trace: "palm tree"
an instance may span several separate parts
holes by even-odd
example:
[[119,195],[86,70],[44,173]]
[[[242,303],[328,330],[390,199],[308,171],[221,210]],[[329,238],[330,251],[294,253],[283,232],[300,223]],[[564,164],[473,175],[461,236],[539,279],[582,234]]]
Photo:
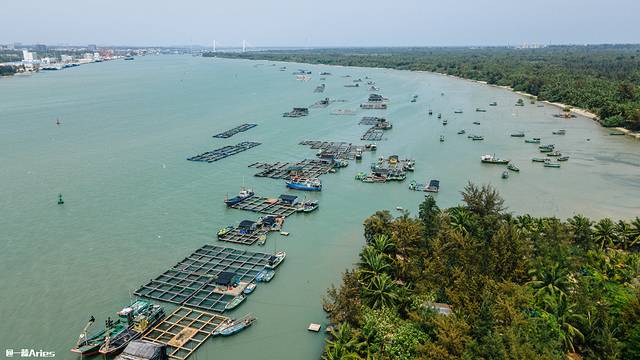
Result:
[[590,248],[592,240],[592,221],[585,217],[581,215],[577,215],[572,218],[568,219],[569,226],[573,234],[574,243],[578,244],[587,249]]
[[617,235],[618,243],[622,249],[627,249],[631,242],[632,242],[632,238],[634,234],[634,229],[632,225],[623,220],[619,220],[615,226],[615,230]]
[[562,331],[562,340],[566,351],[575,352],[575,340],[578,339],[584,342],[584,335],[578,327],[586,323],[586,318],[584,315],[576,313],[575,309],[577,305],[573,303],[569,303],[565,297],[548,297],[545,301],[549,313],[555,316]]
[[456,207],[449,210],[450,218],[450,226],[455,230],[459,231],[462,235],[468,234],[471,227],[472,218],[470,212],[464,208]]
[[368,285],[363,288],[363,299],[366,305],[370,306],[372,308],[377,309],[385,307],[393,307],[396,305],[398,298],[396,291],[396,285],[388,274],[384,273],[374,275],[370,280]]
[[389,270],[391,267],[388,261],[388,257],[384,254],[380,253],[372,246],[366,246],[360,254],[360,261],[358,265],[362,272],[365,276],[365,280],[371,276],[377,275]]
[[321,358],[325,360],[354,360],[359,359],[358,355],[355,352],[360,345],[352,330],[351,326],[347,323],[344,323],[337,326],[332,333],[331,339],[327,339],[326,342],[325,352]]
[[536,298],[540,301],[544,301],[548,297],[558,297],[562,298],[566,297],[566,291],[569,285],[568,274],[567,270],[565,268],[561,268],[559,263],[555,263],[549,267],[540,267],[530,270],[529,273],[532,277],[532,279],[529,283],[535,291]]
[[637,217],[630,222],[632,228],[629,241],[627,248],[629,249],[633,249],[640,244],[640,218],[638,217]]
[[374,236],[371,246],[379,253],[388,255],[392,254],[395,248],[395,245],[388,235],[384,234],[381,234]]
[[615,225],[611,219],[605,218],[596,223],[594,230],[594,239],[600,246],[601,251],[606,247],[612,247],[617,241],[617,236],[616,232]]

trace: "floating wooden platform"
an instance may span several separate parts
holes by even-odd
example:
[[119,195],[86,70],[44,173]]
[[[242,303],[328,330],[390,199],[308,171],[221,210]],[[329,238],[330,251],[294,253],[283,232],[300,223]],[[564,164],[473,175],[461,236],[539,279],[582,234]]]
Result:
[[267,230],[256,230],[251,233],[243,233],[237,228],[221,236],[218,236],[218,240],[221,241],[245,245],[252,245],[258,241],[262,236],[266,237],[269,231]]
[[267,253],[255,252],[211,245],[205,245],[169,269],[134,292],[135,295],[166,302],[188,306],[209,311],[224,312],[226,305],[235,297],[230,294],[221,293],[217,288],[215,281],[220,273],[226,271],[234,272],[238,277],[239,281],[248,283],[254,280],[256,275],[265,268],[271,255]]
[[257,126],[257,124],[254,124],[247,123],[240,125],[224,132],[214,135],[212,136],[215,138],[229,138],[241,132],[243,132]]
[[299,145],[309,146],[312,149],[320,150],[317,155],[321,158],[329,158],[347,160],[354,160],[357,152],[363,152],[369,150],[364,147],[365,146],[355,145],[345,142],[333,142],[309,140],[306,140],[299,143]]
[[383,122],[386,122],[386,119],[381,117],[377,117],[365,116],[360,120],[359,125],[376,125]]
[[211,163],[235,154],[245,151],[249,149],[257,146],[261,144],[257,142],[242,142],[236,145],[226,146],[221,148],[207,152],[191,157],[187,158],[187,160],[191,161],[206,162]]
[[297,212],[296,208],[290,204],[284,203],[278,199],[255,196],[246,199],[239,203],[229,206],[232,208],[237,209],[272,215],[278,215],[287,217]]
[[186,360],[198,347],[204,343],[221,324],[229,320],[229,318],[219,315],[180,306],[145,335],[143,336],[143,340],[167,346],[167,354],[171,359]]
[[293,175],[308,178],[316,178],[329,172],[333,167],[332,162],[323,160],[311,159],[306,159],[299,162],[280,162],[271,164],[267,163],[255,163],[248,166],[263,169],[263,170],[256,174],[257,177],[267,177],[275,179],[288,179]]
[[374,126],[370,128],[361,136],[361,140],[366,141],[379,141],[383,139],[383,130],[378,129]]

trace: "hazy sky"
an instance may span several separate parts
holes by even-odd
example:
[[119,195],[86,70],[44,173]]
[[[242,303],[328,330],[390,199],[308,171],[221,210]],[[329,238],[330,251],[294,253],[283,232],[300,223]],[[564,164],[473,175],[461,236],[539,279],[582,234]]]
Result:
[[0,13],[0,43],[90,44],[107,45],[165,45],[192,44],[211,45],[215,38],[219,46],[239,46],[244,38],[252,46],[382,46],[497,45],[531,43],[640,43],[640,27],[638,23],[640,0],[422,0],[324,0],[320,1],[294,0],[183,0],[175,1],[153,0],[80,0],[48,1],[39,0],[15,1],[5,0]]

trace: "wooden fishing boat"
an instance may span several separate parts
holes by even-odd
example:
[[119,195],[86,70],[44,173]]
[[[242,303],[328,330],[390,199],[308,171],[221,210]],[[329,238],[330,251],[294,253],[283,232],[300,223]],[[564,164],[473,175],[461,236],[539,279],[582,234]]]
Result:
[[256,319],[249,314],[237,320],[230,320],[220,325],[212,334],[214,336],[228,336],[233,335],[245,329],[253,324]]
[[225,305],[225,310],[231,310],[235,308],[241,304],[246,298],[247,297],[243,294],[241,294],[236,296],[233,299]]
[[560,168],[561,165],[558,163],[545,162],[544,165],[544,167],[556,168]]
[[515,172],[519,172],[521,170],[518,167],[511,163],[509,165],[508,163],[507,169]]

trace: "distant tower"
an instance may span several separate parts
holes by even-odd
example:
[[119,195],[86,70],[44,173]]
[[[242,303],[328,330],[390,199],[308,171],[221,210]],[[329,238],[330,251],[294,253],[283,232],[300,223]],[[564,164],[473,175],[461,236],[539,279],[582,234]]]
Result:
[[243,40],[242,50],[243,54],[246,50],[246,40]]
[[216,40],[214,40],[213,43],[213,51],[215,54],[216,50]]

